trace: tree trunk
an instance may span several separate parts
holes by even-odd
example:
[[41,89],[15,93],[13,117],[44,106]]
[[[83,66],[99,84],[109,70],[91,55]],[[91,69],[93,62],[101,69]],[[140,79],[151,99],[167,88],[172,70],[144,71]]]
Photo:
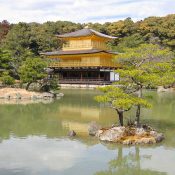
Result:
[[137,105],[136,114],[136,122],[137,128],[140,124],[140,109],[141,109],[140,105]]
[[30,83],[27,83],[26,90],[28,90],[30,85],[31,85],[32,82],[28,82]]
[[[136,124],[138,128],[140,125],[140,118],[141,110],[141,106],[139,105],[137,105],[136,114]],[[138,97],[141,98],[142,98],[142,87],[140,87],[138,91]]]
[[119,118],[119,122],[122,127],[123,125],[123,112],[121,111],[117,111]]

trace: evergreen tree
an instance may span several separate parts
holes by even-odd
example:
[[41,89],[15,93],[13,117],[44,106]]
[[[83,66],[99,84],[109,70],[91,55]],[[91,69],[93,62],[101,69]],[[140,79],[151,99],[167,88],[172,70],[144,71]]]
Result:
[[139,105],[145,107],[150,107],[150,104],[145,100],[141,98],[139,98],[132,94],[128,94],[123,91],[122,89],[115,86],[105,86],[107,87],[102,87],[98,89],[104,93],[104,94],[95,97],[95,100],[101,103],[107,103],[113,108],[116,110],[119,118],[119,122],[122,127],[124,125],[123,120],[124,112],[129,111],[133,106],[137,106]]
[[[126,52],[122,54],[119,54],[116,59],[117,63],[123,64],[122,65],[122,69],[116,71],[120,74],[121,82],[120,80],[117,84],[121,85],[122,89],[127,93],[131,94],[136,92],[138,96],[138,98],[143,98],[143,88],[160,86],[172,86],[172,85],[175,81],[175,71],[173,70],[173,66],[172,62],[173,54],[167,49],[161,48],[160,46],[151,44],[143,44],[136,48],[134,48],[126,49]],[[136,115],[136,119],[138,126],[140,123],[140,113],[141,105],[139,104],[137,106]]]
[[31,83],[35,82],[39,82],[37,81],[41,80],[47,76],[46,71],[43,69],[47,67],[47,66],[46,62],[42,60],[43,59],[36,57],[38,58],[27,58],[20,67],[19,70],[20,79],[22,82],[23,83],[27,83],[26,90],[28,90]]

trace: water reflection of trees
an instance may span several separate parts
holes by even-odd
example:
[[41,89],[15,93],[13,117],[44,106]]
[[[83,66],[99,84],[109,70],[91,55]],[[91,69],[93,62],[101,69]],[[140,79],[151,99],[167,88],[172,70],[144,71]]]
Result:
[[[175,123],[173,116],[175,112],[175,99],[174,101],[175,96],[175,92],[156,93],[154,91],[150,91],[145,94],[150,102],[152,103],[153,107],[151,110],[150,109],[148,114],[148,110],[144,110],[144,116],[152,118],[159,120],[168,120]],[[152,98],[149,98],[150,97]]]
[[[145,94],[148,96],[148,98],[154,107],[150,110],[145,110],[143,111],[143,115],[144,117],[143,122],[148,124],[160,131],[164,133],[166,139],[165,143],[166,145],[174,147],[175,145],[174,135],[175,131],[175,120],[174,116],[175,110],[175,92],[166,92],[156,93],[153,91],[149,91]],[[152,98],[149,99],[149,97],[150,97]]]
[[132,175],[166,175],[166,173],[162,172],[155,171],[148,169],[142,169],[140,164],[141,160],[141,159],[146,158],[144,159],[149,159],[152,157],[146,155],[141,157],[140,154],[140,149],[136,145],[134,153],[130,151],[130,152],[126,154],[126,152],[124,155],[123,147],[121,146],[119,146],[116,158],[108,162],[108,170],[100,171],[95,173],[95,175]]

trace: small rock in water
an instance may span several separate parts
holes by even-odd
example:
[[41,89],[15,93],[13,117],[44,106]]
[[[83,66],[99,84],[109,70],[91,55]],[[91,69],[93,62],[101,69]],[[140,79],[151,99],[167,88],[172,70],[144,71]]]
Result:
[[160,142],[165,139],[163,134],[161,133],[159,133],[155,131],[150,131],[150,135],[154,137],[157,143]]
[[158,143],[165,139],[164,135],[162,133],[158,133],[156,137],[155,138],[156,142]]
[[89,135],[94,136],[96,135],[97,131],[101,128],[100,125],[99,125],[95,122],[91,122],[88,129]]
[[73,130],[72,130],[68,132],[68,136],[71,137],[72,137],[76,136],[76,132]]

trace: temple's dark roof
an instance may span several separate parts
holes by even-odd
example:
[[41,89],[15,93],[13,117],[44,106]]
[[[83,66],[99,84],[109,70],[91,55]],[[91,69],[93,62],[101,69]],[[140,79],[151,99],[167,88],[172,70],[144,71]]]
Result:
[[62,50],[50,52],[41,53],[41,55],[45,55],[49,56],[54,55],[71,55],[86,54],[101,53],[101,52],[113,54],[119,54],[116,52],[108,51],[104,50],[90,49],[88,50],[75,50],[71,51],[73,50],[69,51],[64,51]]
[[94,35],[101,37],[107,38],[110,39],[114,39],[118,37],[115,37],[103,34],[92,29],[86,28],[73,32],[60,35],[55,35],[58,36],[60,38],[75,37],[87,36]]

